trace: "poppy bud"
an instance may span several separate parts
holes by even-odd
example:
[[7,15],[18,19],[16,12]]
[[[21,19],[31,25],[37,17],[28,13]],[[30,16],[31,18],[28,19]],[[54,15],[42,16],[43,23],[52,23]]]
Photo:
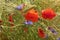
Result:
[[41,38],[46,38],[46,35],[43,30],[39,28],[38,31],[38,36]]
[[10,16],[9,14],[9,22],[13,22],[14,21],[11,14]]

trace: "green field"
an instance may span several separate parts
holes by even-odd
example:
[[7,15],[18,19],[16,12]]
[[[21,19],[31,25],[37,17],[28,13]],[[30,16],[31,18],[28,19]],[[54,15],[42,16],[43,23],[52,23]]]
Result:
[[[60,37],[60,0],[29,0],[31,1],[27,0],[0,0],[0,20],[2,20],[2,24],[0,21],[0,40],[58,40],[56,39]],[[37,22],[33,23],[33,25],[25,25],[24,23],[25,19],[23,15],[30,9],[33,8],[38,11],[40,17],[41,13],[41,11],[44,9],[49,8],[53,8],[51,9],[55,10],[55,12],[57,15],[53,20],[49,21],[50,20],[46,20],[42,18],[39,18],[41,19]],[[47,35],[49,37],[45,38],[40,38],[38,35],[38,28],[41,27]],[[13,15],[14,23],[13,21],[14,26],[11,26],[9,21],[8,20],[9,14],[13,14]],[[52,33],[50,33],[52,32],[47,29],[48,26],[50,26],[55,29],[58,33],[59,34],[55,35]],[[22,10],[21,12],[21,10],[17,10],[16,7],[19,5],[23,4],[24,2],[26,5]],[[27,32],[24,31],[24,28],[27,28]]]

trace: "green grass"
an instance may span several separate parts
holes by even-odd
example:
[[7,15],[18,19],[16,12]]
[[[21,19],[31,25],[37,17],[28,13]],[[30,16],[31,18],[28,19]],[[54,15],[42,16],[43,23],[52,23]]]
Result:
[[[55,0],[53,1],[53,0],[34,0],[34,1],[31,0],[28,2],[27,7],[26,7],[23,9],[24,13],[21,13],[20,10],[16,10],[15,7],[21,4],[21,3],[26,3],[27,2],[27,0],[14,0],[14,1],[13,0],[8,0],[7,2],[6,0],[4,1],[4,0],[2,0],[0,1],[0,19],[2,19],[3,20],[3,24],[1,29],[1,32],[0,32],[0,38],[1,40],[56,40],[57,38],[60,37],[60,14],[59,13],[60,13],[60,1],[57,0],[57,1]],[[36,7],[32,7],[35,8],[36,10],[38,10],[39,13],[40,14],[42,9],[45,9],[45,8],[49,7],[55,10],[55,12],[56,12],[57,16],[50,22],[43,19],[40,20],[32,25],[25,25],[25,24],[23,24],[25,20],[23,14],[25,14],[25,12],[29,11],[27,9],[28,9],[27,7],[29,7],[30,8],[30,6],[29,5],[36,5]],[[40,26],[45,31],[46,34],[48,34],[48,38],[42,39],[42,38],[38,37],[37,31]],[[8,14],[10,14],[13,13],[16,14],[13,17],[14,20],[16,20],[14,21],[15,26],[11,27],[8,21]],[[55,37],[52,33],[50,33],[50,31],[46,30],[46,29],[48,26],[52,26],[58,33]],[[23,29],[27,27],[28,28],[28,31],[27,32],[24,32],[24,30]],[[29,3],[31,3],[29,4]],[[50,23],[48,24],[48,23]],[[31,1],[31,2],[30,2]],[[58,5],[57,5],[58,4]],[[27,10],[27,11],[26,10]]]

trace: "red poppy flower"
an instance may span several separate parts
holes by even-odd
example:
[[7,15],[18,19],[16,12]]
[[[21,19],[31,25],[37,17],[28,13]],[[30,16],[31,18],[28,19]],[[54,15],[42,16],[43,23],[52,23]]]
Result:
[[13,22],[13,20],[12,15],[9,15],[9,21],[12,22]]
[[46,36],[43,30],[39,28],[38,31],[38,36],[41,38],[45,38]]
[[42,13],[42,17],[45,19],[49,19],[49,20],[53,19],[56,15],[54,11],[55,10],[53,10],[50,8],[43,10]]
[[25,15],[25,19],[29,21],[36,22],[38,21],[38,15],[37,11],[36,11],[33,9],[29,10]]

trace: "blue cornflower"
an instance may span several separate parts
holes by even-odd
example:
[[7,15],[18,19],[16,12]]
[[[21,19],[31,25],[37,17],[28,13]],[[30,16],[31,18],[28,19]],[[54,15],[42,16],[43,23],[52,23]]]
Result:
[[48,27],[48,31],[49,29],[55,36],[57,34],[56,30],[51,27]]
[[55,36],[57,33],[53,28],[51,31]]
[[25,21],[24,23],[28,25],[32,25],[34,23],[31,21]]
[[16,7],[19,11],[20,10],[23,8],[23,4],[20,5]]
[[57,38],[57,40],[60,40],[60,38]]

